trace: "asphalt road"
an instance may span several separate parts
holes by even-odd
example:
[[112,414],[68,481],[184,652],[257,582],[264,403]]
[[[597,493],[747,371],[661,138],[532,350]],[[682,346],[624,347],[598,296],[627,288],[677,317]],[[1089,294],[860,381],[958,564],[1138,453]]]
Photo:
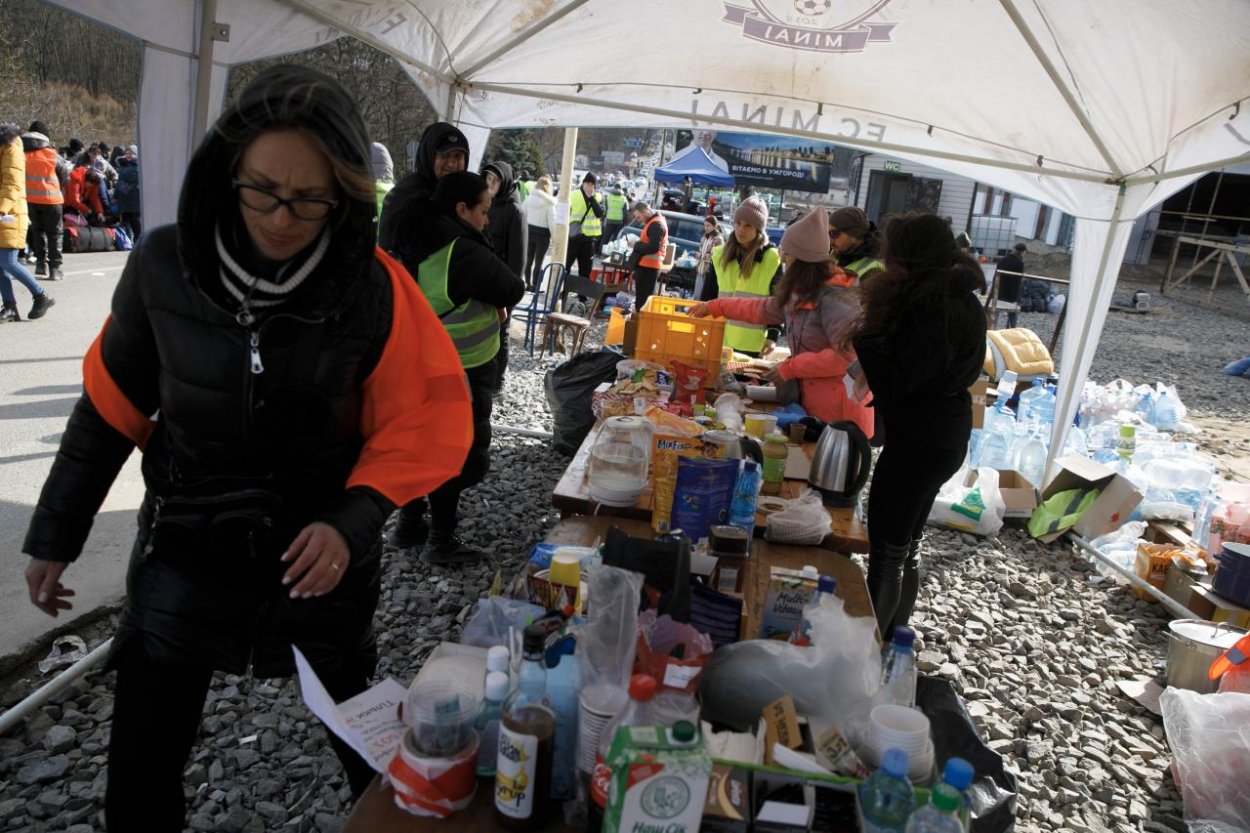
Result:
[[[68,417],[82,389],[81,360],[106,318],[113,290],[127,258],[127,252],[65,255],[65,281],[42,284],[56,302],[43,319],[0,324],[0,525],[0,657],[13,655],[52,629],[123,597],[126,564],[135,528],[135,513],[143,496],[138,453],[132,455],[102,507],[81,557],[66,570],[62,581],[77,592],[73,609],[54,620],[29,603],[23,572],[29,559],[20,552],[31,513],[52,463]],[[24,287],[13,284],[23,318],[32,300]]]

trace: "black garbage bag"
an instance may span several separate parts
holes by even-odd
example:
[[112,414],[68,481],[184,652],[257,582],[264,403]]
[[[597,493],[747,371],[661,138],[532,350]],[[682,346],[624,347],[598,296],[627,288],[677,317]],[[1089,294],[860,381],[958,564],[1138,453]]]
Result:
[[1002,757],[987,747],[978,736],[974,721],[968,713],[962,700],[947,680],[922,676],[917,681],[916,705],[930,720],[936,762],[940,771],[950,757],[962,757],[974,768],[975,778],[968,791],[972,815],[970,833],[1005,833],[1014,827],[1017,784],[1016,776],[1006,769]]
[[570,456],[574,455],[596,421],[590,406],[593,392],[600,383],[616,381],[616,364],[624,357],[614,351],[604,349],[596,352],[582,353],[548,371],[545,378],[546,399],[553,416],[553,435],[552,446],[557,452]]

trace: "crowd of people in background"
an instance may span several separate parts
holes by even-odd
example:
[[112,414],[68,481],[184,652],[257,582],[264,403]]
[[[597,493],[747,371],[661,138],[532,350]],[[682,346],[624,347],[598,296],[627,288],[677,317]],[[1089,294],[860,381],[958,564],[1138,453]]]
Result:
[[82,229],[102,229],[101,248],[130,249],[143,230],[137,145],[112,145],[102,140],[88,146],[75,137],[58,149],[46,124],[36,118],[25,131],[13,123],[0,126],[0,323],[22,320],[13,288],[14,280],[31,292],[32,304],[25,317],[32,320],[42,318],[56,301],[40,286],[39,280],[58,281],[64,278],[65,238],[92,234]]

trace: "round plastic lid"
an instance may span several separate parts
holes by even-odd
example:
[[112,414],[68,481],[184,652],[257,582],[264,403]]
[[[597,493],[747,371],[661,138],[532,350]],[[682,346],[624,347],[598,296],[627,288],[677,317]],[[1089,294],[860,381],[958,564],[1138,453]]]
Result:
[[509,680],[507,675],[500,671],[492,671],[487,674],[485,684],[485,695],[488,700],[497,701],[502,701],[507,694]]
[[896,748],[892,748],[887,750],[883,757],[880,769],[887,775],[898,778],[907,779],[909,766],[909,758],[906,751]]
[[507,671],[509,665],[510,653],[508,648],[502,645],[498,645],[490,648],[487,655],[486,666],[488,672],[503,672]]
[[657,684],[655,679],[648,675],[640,674],[636,674],[631,677],[629,688],[629,695],[631,699],[644,702],[650,700],[655,696],[657,689]]
[[906,647],[910,647],[914,644],[915,638],[915,632],[910,627],[904,626],[899,626],[895,628],[893,636],[893,644],[897,646]]
[[801,570],[801,575],[806,578],[818,579],[820,574],[817,567],[810,565],[804,565]]
[[971,785],[974,775],[974,770],[971,764],[963,758],[953,757],[946,762],[943,777],[945,783],[960,791],[967,790]]
[[821,575],[818,581],[818,592],[825,594],[832,594],[836,591],[837,583],[834,577],[826,575]]
[[954,788],[947,784],[940,784],[930,792],[930,800],[934,807],[940,811],[950,813],[957,811],[961,803],[961,796]]
[[692,743],[696,738],[696,730],[694,724],[685,720],[674,723],[672,730],[672,736],[675,741],[679,743]]

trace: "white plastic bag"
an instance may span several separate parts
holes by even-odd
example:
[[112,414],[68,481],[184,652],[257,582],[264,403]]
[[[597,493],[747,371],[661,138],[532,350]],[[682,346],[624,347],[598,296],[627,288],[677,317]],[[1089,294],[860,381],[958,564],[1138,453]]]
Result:
[[1160,702],[1167,739],[1173,755],[1172,772],[1181,789],[1184,802],[1184,818],[1192,833],[1243,833],[1250,828],[1250,791],[1246,787],[1250,782],[1250,694],[1232,693],[1200,694],[1192,691],[1170,687],[1161,695]]
[[786,507],[767,516],[764,538],[770,542],[806,545],[818,545],[832,529],[832,522],[819,494],[813,490],[805,488],[796,499],[787,502]]
[[941,488],[928,517],[929,523],[983,536],[995,536],[1001,529],[1006,507],[999,491],[999,476],[996,469],[985,467],[977,468],[976,478],[971,486],[966,485],[969,469],[965,463]]

